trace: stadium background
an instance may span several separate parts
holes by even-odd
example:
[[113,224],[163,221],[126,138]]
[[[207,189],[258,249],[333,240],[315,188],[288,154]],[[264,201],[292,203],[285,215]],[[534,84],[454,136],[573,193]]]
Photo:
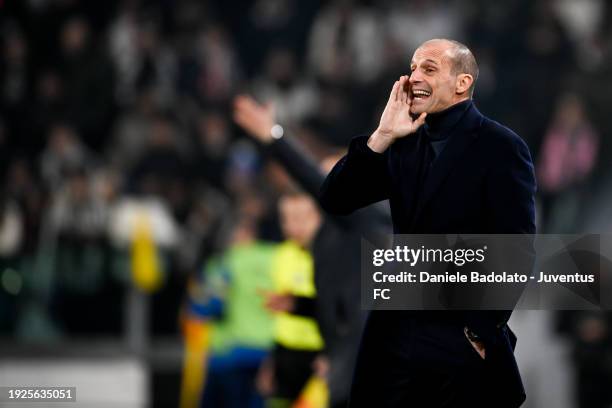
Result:
[[[183,356],[180,317],[190,278],[199,274],[210,256],[223,250],[233,219],[244,216],[257,222],[260,240],[281,241],[275,202],[289,183],[285,171],[231,121],[231,100],[237,93],[248,92],[261,101],[275,101],[279,120],[318,159],[341,152],[353,135],[374,129],[393,80],[408,71],[412,51],[426,38],[449,37],[469,44],[481,67],[474,100],[481,111],[518,132],[530,146],[538,177],[538,231],[548,233],[610,232],[612,191],[610,96],[612,92],[612,3],[602,0],[444,1],[440,0],[330,1],[303,0],[147,1],[3,0],[0,4],[0,347],[1,385],[28,381],[36,370],[70,380],[78,373],[106,385],[85,390],[95,399],[111,392],[121,401],[121,380],[132,385],[123,397],[152,406],[175,406],[179,393]],[[528,389],[527,407],[612,407],[612,318],[606,313],[522,311],[512,318],[519,340],[517,353]],[[131,234],[126,221],[142,210],[153,215],[154,242],[162,260],[159,280],[136,282],[130,272]],[[589,396],[578,405],[580,390]]]

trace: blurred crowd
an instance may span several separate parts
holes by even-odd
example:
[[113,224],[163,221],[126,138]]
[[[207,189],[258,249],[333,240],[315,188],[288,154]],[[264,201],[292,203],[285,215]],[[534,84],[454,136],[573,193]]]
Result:
[[[300,181],[291,178],[282,162],[232,122],[232,105],[235,95],[248,92],[261,102],[273,102],[277,119],[297,143],[316,161],[339,156],[352,137],[374,130],[394,79],[407,72],[413,50],[426,39],[445,37],[465,42],[473,51],[481,68],[474,101],[483,113],[515,130],[530,145],[539,184],[538,202],[539,232],[552,233],[605,232],[610,227],[606,211],[612,180],[607,164],[611,158],[609,100],[612,90],[612,4],[603,0],[511,0],[499,2],[480,0],[320,0],[150,1],[4,0],[0,8],[0,335],[36,342],[79,336],[120,335],[124,326],[124,294],[132,280],[129,269],[131,231],[136,207],[150,215],[150,234],[162,259],[160,286],[153,296],[152,333],[178,335],[178,312],[189,299],[188,281],[204,287],[206,304],[192,304],[193,313],[222,321],[228,302],[238,302],[227,286],[245,279],[248,295],[260,300],[248,288],[275,288],[274,279],[252,282],[240,271],[275,262],[269,245],[286,246],[292,236],[279,213],[308,220],[300,194]],[[612,401],[608,385],[612,379],[612,322],[608,315],[575,312],[556,316],[558,335],[566,336],[573,350],[580,407],[609,407]],[[307,367],[328,364],[316,359],[322,346],[310,324],[298,319],[311,338],[298,354],[280,350],[285,361]],[[264,354],[241,354],[249,368],[225,382],[219,374],[217,390],[235,387],[235,378],[252,378]],[[263,322],[253,332],[241,332],[264,351],[279,342],[278,333],[261,333]],[[268,310],[287,310],[282,298],[266,297]],[[298,288],[294,299],[317,296],[309,286]],[[247,301],[237,307],[260,319]],[[258,388],[266,390],[266,377],[261,374]],[[311,270],[300,279],[313,279]]]

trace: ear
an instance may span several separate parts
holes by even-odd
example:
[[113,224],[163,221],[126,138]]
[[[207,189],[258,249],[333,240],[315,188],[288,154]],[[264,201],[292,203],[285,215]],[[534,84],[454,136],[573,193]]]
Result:
[[468,91],[468,90],[471,86],[472,85],[474,80],[472,75],[468,74],[460,74],[457,76],[456,83],[456,88],[455,90],[456,94],[462,94]]

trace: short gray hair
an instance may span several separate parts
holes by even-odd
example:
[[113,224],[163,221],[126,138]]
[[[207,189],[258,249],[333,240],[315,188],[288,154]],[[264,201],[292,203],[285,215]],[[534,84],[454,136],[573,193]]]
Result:
[[473,82],[468,90],[470,97],[473,96],[475,85],[479,75],[479,67],[473,54],[469,48],[464,44],[455,40],[441,38],[443,39],[433,39],[426,42],[442,41],[450,44],[449,54],[451,59],[451,72],[453,75],[468,74],[473,77]]

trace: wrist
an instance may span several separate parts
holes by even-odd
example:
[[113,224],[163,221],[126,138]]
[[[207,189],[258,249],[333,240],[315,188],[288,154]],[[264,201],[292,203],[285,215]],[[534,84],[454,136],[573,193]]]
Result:
[[282,138],[284,135],[284,128],[280,124],[274,123],[272,124],[261,125],[257,131],[253,131],[252,133],[257,141],[265,145],[271,144],[275,141]]
[[379,153],[383,153],[394,141],[394,139],[391,135],[383,133],[378,129],[373,133],[368,140],[367,144],[369,148],[375,152]]

